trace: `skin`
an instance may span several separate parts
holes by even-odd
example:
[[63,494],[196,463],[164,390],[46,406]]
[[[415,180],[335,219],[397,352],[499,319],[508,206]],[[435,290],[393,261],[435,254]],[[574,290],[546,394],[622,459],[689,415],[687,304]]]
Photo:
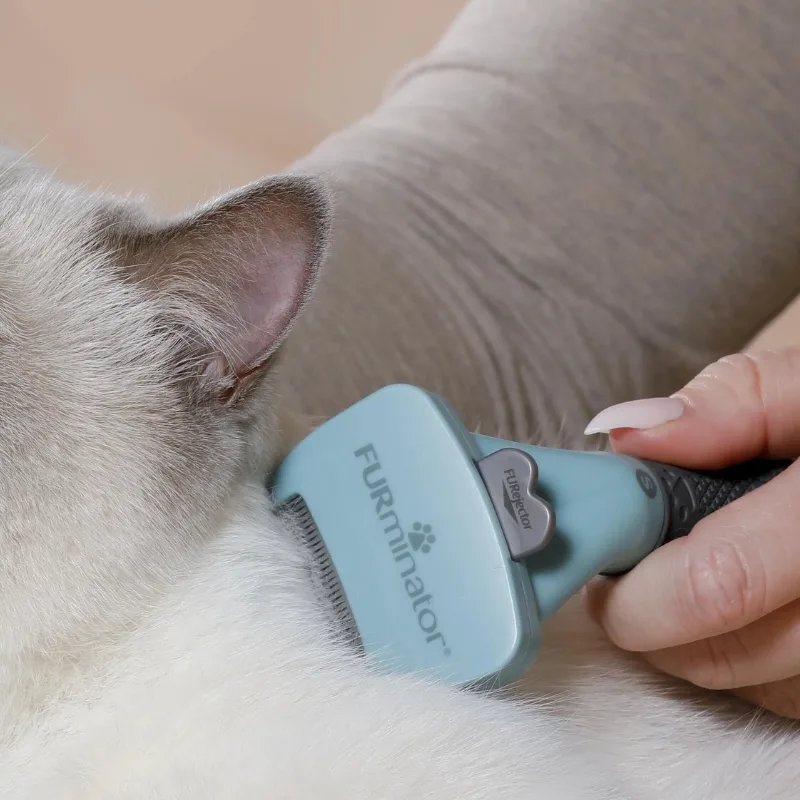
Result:
[[[798,462],[766,485],[713,514],[698,524],[689,536],[660,548],[624,577],[614,580],[598,579],[588,586],[584,595],[589,612],[618,647],[639,653],[658,669],[702,687],[728,691],[780,715],[800,719],[800,466]],[[614,450],[690,468],[711,469],[732,465],[754,457],[793,458],[800,456],[800,347],[726,357],[708,367],[675,396],[684,402],[684,412],[676,419],[662,422],[651,418],[652,427],[624,427],[631,410],[604,412]]]

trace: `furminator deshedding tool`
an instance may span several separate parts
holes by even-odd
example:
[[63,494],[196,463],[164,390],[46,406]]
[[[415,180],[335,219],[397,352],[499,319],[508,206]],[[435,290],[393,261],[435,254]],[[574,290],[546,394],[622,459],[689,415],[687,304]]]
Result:
[[518,678],[537,657],[540,626],[594,575],[625,573],[663,543],[688,533],[700,519],[771,479],[785,468],[789,462],[752,462],[717,473],[699,473],[610,453],[569,451],[532,446],[469,433],[443,399],[406,384],[381,389],[320,426],[294,448],[276,471],[272,488],[276,502],[293,513],[318,564],[318,575],[344,630],[364,653],[386,671],[419,673],[454,684],[475,687],[502,686]]

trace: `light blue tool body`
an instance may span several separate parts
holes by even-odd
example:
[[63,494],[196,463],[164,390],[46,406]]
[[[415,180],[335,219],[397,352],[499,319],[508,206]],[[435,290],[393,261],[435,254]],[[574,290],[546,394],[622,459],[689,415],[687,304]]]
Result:
[[[300,496],[324,544],[347,599],[363,650],[386,670],[426,674],[457,685],[503,685],[519,677],[537,656],[540,626],[595,574],[628,570],[660,544],[664,529],[667,505],[656,478],[641,461],[617,455],[540,448],[469,433],[442,399],[413,386],[393,385],[376,392],[317,428],[290,453],[274,475],[273,490],[276,502],[285,504]],[[512,537],[519,534],[535,551],[521,558],[525,545]],[[531,476],[522,474],[527,463],[533,464]]]

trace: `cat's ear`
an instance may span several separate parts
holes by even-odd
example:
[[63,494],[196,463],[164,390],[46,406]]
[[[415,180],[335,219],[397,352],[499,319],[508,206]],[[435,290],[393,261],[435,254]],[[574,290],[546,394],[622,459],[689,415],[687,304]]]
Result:
[[186,355],[195,359],[204,385],[228,405],[236,402],[263,372],[312,291],[326,250],[330,224],[328,196],[319,183],[307,178],[283,177],[266,180],[224,197],[181,220],[149,229],[140,227],[124,244],[126,268],[135,280],[196,319],[186,321],[186,331],[181,332],[186,347],[195,351]]

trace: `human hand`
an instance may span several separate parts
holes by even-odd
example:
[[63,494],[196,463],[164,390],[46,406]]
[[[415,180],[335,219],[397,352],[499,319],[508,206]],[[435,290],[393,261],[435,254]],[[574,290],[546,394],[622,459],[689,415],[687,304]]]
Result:
[[[668,543],[619,579],[596,579],[586,588],[586,607],[614,643],[626,650],[640,652],[655,668],[705,688],[728,691],[783,716],[800,719],[800,461],[768,483],[702,520],[687,537]],[[709,367],[672,398],[638,401],[606,409],[591,422],[586,432],[609,432],[614,451],[694,469],[715,469],[738,464],[755,457],[792,458],[800,457],[800,348],[724,358]]]

